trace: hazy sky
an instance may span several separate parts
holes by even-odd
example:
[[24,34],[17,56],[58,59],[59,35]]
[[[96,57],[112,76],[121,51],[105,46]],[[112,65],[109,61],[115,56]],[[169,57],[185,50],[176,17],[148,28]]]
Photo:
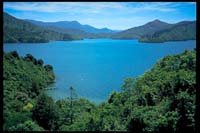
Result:
[[177,22],[185,20],[196,20],[196,2],[4,2],[3,7],[4,11],[18,18],[23,19],[30,19],[44,21],[48,22],[63,21],[74,21],[74,20],[78,21],[82,24],[88,24],[98,28],[102,28],[106,27],[111,29],[120,30],[126,29],[144,24],[155,19],[159,19],[166,22],[171,23]]

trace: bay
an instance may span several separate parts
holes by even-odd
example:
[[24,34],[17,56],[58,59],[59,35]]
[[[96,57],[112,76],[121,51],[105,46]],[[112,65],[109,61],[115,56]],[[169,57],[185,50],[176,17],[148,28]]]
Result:
[[171,42],[159,43],[141,43],[136,40],[123,40],[101,39],[83,39],[85,40],[73,41],[54,41],[47,43],[31,43],[27,44],[23,43],[7,44],[2,45],[5,52],[16,50],[20,56],[24,56],[28,53],[32,54],[35,58],[39,59],[43,59],[45,64],[50,64],[53,66],[56,78],[56,83],[50,86],[56,89],[46,90],[47,94],[51,96],[56,100],[65,98],[69,96],[69,87],[72,86],[76,91],[79,97],[83,97],[93,102],[98,103],[106,100],[109,96],[112,91],[120,91],[121,85],[123,84],[123,80],[129,77],[133,77],[135,78],[143,74],[150,69],[151,69],[154,64],[163,57],[167,55],[177,54],[182,52],[187,49],[190,50],[196,48],[196,40],[186,41]]

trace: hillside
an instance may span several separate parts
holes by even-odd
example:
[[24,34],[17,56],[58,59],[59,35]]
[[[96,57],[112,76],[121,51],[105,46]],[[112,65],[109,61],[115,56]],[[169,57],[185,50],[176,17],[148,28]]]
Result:
[[153,21],[141,26],[132,28],[124,31],[119,32],[110,37],[114,38],[112,39],[137,39],[141,42],[150,42],[157,43],[169,41],[176,41],[195,40],[196,38],[196,21],[184,21],[174,24],[170,24],[163,22],[159,20],[155,20]]
[[123,116],[120,118],[126,120],[125,124],[128,129],[135,132],[194,132],[195,124],[194,113],[195,115],[195,107],[196,85],[196,50],[191,51],[185,50],[183,53],[175,55],[170,55],[165,57],[160,60],[148,71],[144,73],[144,75],[137,78],[127,78],[122,86],[123,92],[118,94],[113,94],[108,102],[123,110],[122,112]]
[[11,51],[13,52],[5,53],[3,55],[3,96],[4,94],[3,101],[4,105],[3,106],[3,112],[4,110],[3,118],[4,123],[5,121],[4,127],[5,129],[16,130],[16,126],[17,124],[21,124],[26,121],[27,127],[31,125],[33,126],[31,130],[38,130],[42,129],[34,122],[30,121],[31,119],[31,110],[35,103],[35,99],[44,89],[46,87],[50,84],[54,82],[55,76],[53,71],[53,67],[50,65],[45,65],[42,59],[36,59],[30,54],[28,54],[24,57],[19,57],[18,53],[15,51]]
[[57,32],[64,33],[68,34],[79,39],[86,38],[94,39],[95,38],[111,38],[109,37],[118,31],[111,30],[107,28],[98,29],[98,28],[93,27],[89,25],[83,25],[76,21],[68,21],[50,22],[46,22],[31,20],[24,20],[30,22],[39,26],[41,26]]
[[163,22],[159,20],[155,20],[151,22],[148,22],[147,24],[140,26],[128,29],[117,33],[112,36],[113,39],[138,39],[142,36],[146,34],[151,34],[157,31],[169,28],[170,26],[171,28],[171,25],[167,23]]
[[68,21],[50,22],[46,22],[31,20],[21,20],[11,16],[5,12],[4,15],[4,42],[11,43],[22,42],[26,43],[33,42],[47,42],[51,40],[80,40],[84,38],[88,38],[92,39],[99,38],[125,39],[137,39],[141,42],[155,42],[153,43],[160,42],[171,41],[192,40],[196,39],[196,21],[185,21],[174,24],[169,24],[161,21],[157,19],[140,26],[132,28],[122,31],[116,31],[105,28],[100,29],[93,27],[89,25],[83,25],[76,21]]
[[170,28],[163,30],[158,31],[153,34],[142,36],[139,40],[139,41],[144,42],[158,42],[175,41],[180,41],[191,40],[195,40],[196,38],[196,21],[185,21],[175,24]]
[[18,19],[6,13],[3,13],[3,39],[4,43],[15,43],[19,42],[24,43],[32,43],[47,42],[51,40],[74,40],[74,38],[68,34],[59,33],[30,23],[23,20]]
[[59,28],[54,26],[48,26],[46,27],[45,25],[45,28],[49,29],[53,31],[65,34],[68,34],[72,36],[77,39],[90,38],[90,39],[101,38],[108,38],[112,35],[115,33],[91,33],[83,31],[84,30],[75,29],[65,28],[67,29],[63,28]]
[[46,95],[41,91],[48,83],[53,81],[54,77],[52,71],[52,67],[48,65],[44,66],[41,60],[37,60],[28,53],[24,58],[18,56],[17,52],[4,53],[3,66],[4,71],[3,78],[4,94],[3,117],[4,123],[3,127],[5,131],[40,131],[45,130],[50,131],[54,130],[58,131],[122,131],[145,132],[194,132],[195,128],[195,118],[194,120],[195,108],[196,82],[196,50],[190,51],[187,50],[180,54],[167,56],[160,60],[148,71],[138,78],[128,78],[124,80],[121,92],[112,92],[109,97],[108,100],[99,105],[95,105],[86,99],[76,99],[71,94],[71,98],[59,100],[55,102],[52,98]]

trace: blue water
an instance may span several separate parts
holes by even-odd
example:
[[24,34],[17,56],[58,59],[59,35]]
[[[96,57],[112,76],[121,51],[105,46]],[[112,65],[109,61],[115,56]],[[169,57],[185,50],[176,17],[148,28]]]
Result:
[[167,55],[175,54],[183,52],[186,48],[190,50],[196,47],[196,41],[170,42],[152,44],[154,43],[140,43],[136,40],[123,40],[101,39],[84,39],[86,40],[74,41],[56,41],[47,43],[35,44],[18,44],[20,43],[12,44],[4,44],[4,51],[10,51],[14,50],[18,51],[19,55],[23,56],[30,53],[38,59],[43,59],[45,64],[50,64],[53,66],[56,77],[56,83],[53,85],[57,88],[53,90],[49,90],[46,92],[56,100],[68,97],[69,93],[69,87],[72,86],[76,91],[79,97],[83,97],[88,99],[96,103],[99,103],[107,99],[110,93],[114,90],[119,91],[124,79],[128,77],[136,77],[140,75],[143,75],[145,71],[149,70],[158,60]]

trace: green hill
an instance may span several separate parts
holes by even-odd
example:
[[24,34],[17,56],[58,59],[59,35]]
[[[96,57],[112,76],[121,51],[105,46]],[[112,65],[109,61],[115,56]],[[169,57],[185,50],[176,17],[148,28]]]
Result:
[[195,40],[196,38],[196,21],[184,21],[186,22],[181,22],[176,24],[170,28],[168,29],[163,30],[155,32],[154,34],[151,34],[143,36],[139,39],[139,41],[144,42],[159,42],[174,41],[178,41],[191,40]]
[[171,25],[167,23],[163,22],[159,20],[155,20],[153,21],[148,23],[144,25],[128,29],[117,33],[112,36],[113,39],[138,39],[142,36],[146,34],[151,34],[155,32],[160,30],[169,28]]
[[196,21],[184,21],[174,24],[170,24],[163,22],[159,20],[155,20],[153,21],[148,23],[144,25],[119,32],[110,37],[114,38],[112,39],[137,39],[141,42],[154,42],[154,43],[158,42],[175,41],[194,40],[196,39]]
[[26,43],[32,43],[47,42],[51,40],[74,40],[74,39],[71,35],[67,34],[60,33],[44,28],[22,20],[16,18],[6,13],[3,13],[3,39],[4,43],[15,43],[19,42]]

